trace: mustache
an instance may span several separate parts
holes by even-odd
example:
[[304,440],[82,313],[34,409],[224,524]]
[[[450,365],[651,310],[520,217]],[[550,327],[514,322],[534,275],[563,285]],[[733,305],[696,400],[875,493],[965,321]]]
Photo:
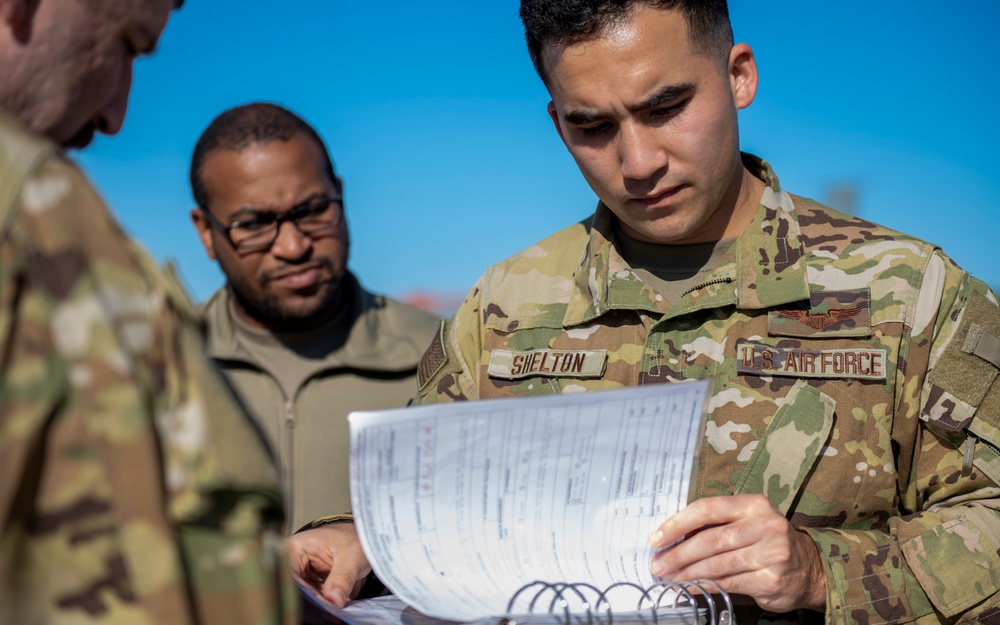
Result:
[[327,257],[311,257],[300,262],[286,262],[277,267],[274,267],[264,272],[259,276],[258,280],[259,286],[264,286],[269,282],[273,280],[275,276],[299,268],[311,266],[326,270],[332,274],[334,273],[334,268],[331,260]]

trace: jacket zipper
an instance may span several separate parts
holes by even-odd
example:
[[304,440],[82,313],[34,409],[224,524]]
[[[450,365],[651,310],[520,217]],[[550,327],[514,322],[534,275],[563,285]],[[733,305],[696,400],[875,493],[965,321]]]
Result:
[[294,411],[294,405],[292,400],[286,400],[284,407],[284,424],[286,428],[286,456],[287,460],[285,472],[283,479],[287,509],[286,530],[293,533],[297,528],[291,527],[295,514],[296,499],[294,489],[295,441],[294,435],[297,424]]
[[693,292],[715,284],[729,284],[733,282],[733,278],[726,277],[708,281],[691,288],[683,293],[682,292],[681,298]]

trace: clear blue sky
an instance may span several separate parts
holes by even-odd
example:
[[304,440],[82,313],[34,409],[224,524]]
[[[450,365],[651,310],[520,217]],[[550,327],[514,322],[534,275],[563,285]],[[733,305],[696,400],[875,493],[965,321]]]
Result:
[[[193,203],[187,184],[188,157],[200,131],[222,109],[253,100],[275,101],[303,115],[325,137],[344,182],[352,244],[350,264],[368,287],[391,295],[424,289],[465,293],[486,266],[591,213],[596,200],[558,139],[544,110],[548,99],[527,58],[514,0],[414,2],[381,2],[188,0],[167,26],[158,55],[138,63],[129,116],[121,136],[101,139],[78,157],[128,229],[161,260],[174,259],[196,299],[202,299],[223,283],[221,274],[205,256],[186,214]],[[832,187],[848,182],[860,188],[859,214],[866,218],[940,244],[960,264],[996,288],[1000,286],[998,243],[1000,236],[1000,119],[994,110],[1000,97],[994,64],[1000,2],[985,0],[945,3],[917,0],[816,2],[730,0],[735,36],[756,51],[762,81],[755,104],[741,115],[742,147],[771,161],[786,190],[824,200]]]

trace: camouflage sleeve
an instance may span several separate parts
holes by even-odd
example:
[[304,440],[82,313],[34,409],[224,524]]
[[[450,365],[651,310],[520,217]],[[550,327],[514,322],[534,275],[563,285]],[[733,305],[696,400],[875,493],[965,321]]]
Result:
[[8,234],[0,242],[0,473],[0,623],[294,623],[297,601],[281,545],[282,508],[275,467],[266,447],[204,353],[200,322],[182,290],[125,236],[83,175],[65,159],[46,161],[24,187]]
[[418,369],[418,394],[413,403],[424,404],[453,401],[473,400],[479,398],[478,379],[482,354],[482,328],[479,297],[486,277],[480,279],[449,322],[442,322],[438,332],[424,356]]
[[910,317],[911,336],[904,344],[897,384],[897,422],[891,437],[901,456],[912,455],[910,475],[900,475],[899,502],[900,516],[889,519],[887,532],[834,529],[807,529],[821,551],[827,576],[827,623],[981,622],[1000,613],[1000,487],[1000,379],[1000,312],[996,298],[983,283],[967,275],[945,257],[936,253],[925,268],[923,285]]

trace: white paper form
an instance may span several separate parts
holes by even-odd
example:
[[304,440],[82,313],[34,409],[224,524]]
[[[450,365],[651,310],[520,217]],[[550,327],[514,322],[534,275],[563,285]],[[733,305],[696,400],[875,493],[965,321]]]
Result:
[[[600,589],[625,580],[646,587],[655,581],[648,568],[653,552],[646,538],[660,523],[687,503],[704,434],[704,404],[709,382],[705,380],[582,394],[455,403],[351,414],[351,486],[354,514],[362,545],[378,577],[402,600],[427,615],[459,621],[504,614],[509,599],[522,585],[537,580],[590,583]],[[634,610],[634,604],[612,609]]]

